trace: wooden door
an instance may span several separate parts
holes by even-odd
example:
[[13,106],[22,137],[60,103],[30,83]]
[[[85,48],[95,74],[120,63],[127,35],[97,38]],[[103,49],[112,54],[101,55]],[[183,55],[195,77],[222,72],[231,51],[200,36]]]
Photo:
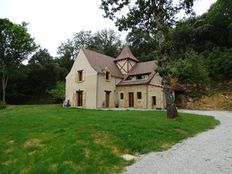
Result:
[[133,92],[129,92],[128,96],[129,100],[129,107],[134,107],[134,93]]
[[81,107],[82,105],[83,107],[83,91],[77,91],[77,106]]
[[105,107],[107,107],[108,108],[110,104],[110,91],[105,91]]

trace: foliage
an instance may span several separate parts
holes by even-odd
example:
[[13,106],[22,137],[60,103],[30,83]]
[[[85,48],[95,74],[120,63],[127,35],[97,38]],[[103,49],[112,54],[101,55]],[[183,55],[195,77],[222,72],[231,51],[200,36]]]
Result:
[[0,73],[2,81],[2,98],[4,102],[5,100],[6,89],[8,81],[9,80],[11,80],[11,76],[14,75],[23,60],[27,59],[28,55],[33,52],[36,48],[36,45],[33,38],[32,39],[30,35],[27,31],[27,27],[26,29],[27,24],[23,22],[22,24],[15,24],[11,22],[7,19],[0,19]]
[[81,48],[88,48],[90,44],[91,46],[92,40],[92,35],[91,31],[84,31],[82,30],[74,35],[72,39],[68,39],[67,42],[62,43],[59,47],[57,53],[62,57],[68,57],[72,60],[76,60],[75,59],[78,53]]
[[154,36],[150,34],[150,33],[139,28],[136,29],[129,32],[126,38],[127,43],[130,47],[133,53],[137,59],[141,62],[153,60],[155,59],[155,53],[157,49],[158,45],[157,41]]
[[113,30],[109,29],[106,29],[99,31],[94,34],[93,36],[91,46],[90,44],[89,49],[99,52],[103,54],[108,55],[113,57],[117,57],[118,56],[120,51],[121,51],[122,45],[121,41],[119,37]]
[[140,153],[147,153],[153,151],[161,151],[166,149],[186,138],[213,127],[219,123],[213,117],[209,117],[180,113],[180,119],[176,119],[171,121],[164,117],[165,113],[156,111],[103,111],[75,109],[66,109],[52,105],[32,105],[28,106],[11,106],[2,112],[0,118],[0,169],[1,173],[18,173],[27,171],[27,173],[55,173],[59,174],[70,173],[95,174],[99,173],[104,174],[115,173],[119,173],[123,168],[132,163],[122,160],[121,155],[127,153],[133,154]]
[[0,101],[0,110],[3,109],[5,109],[7,106],[5,101]]
[[172,72],[173,76],[178,77],[181,83],[188,84],[203,84],[209,82],[208,74],[208,70],[203,60],[202,56],[198,55],[197,53],[193,51],[190,51],[185,53],[185,57],[182,58],[184,59],[179,59],[172,62]]
[[216,48],[211,52],[207,58],[207,63],[209,67],[209,73],[211,78],[217,80],[227,80],[232,79],[232,48],[228,49],[222,49]]
[[53,89],[49,90],[49,92],[48,92],[52,97],[55,102],[63,102],[65,97],[65,85],[64,81],[58,81]]

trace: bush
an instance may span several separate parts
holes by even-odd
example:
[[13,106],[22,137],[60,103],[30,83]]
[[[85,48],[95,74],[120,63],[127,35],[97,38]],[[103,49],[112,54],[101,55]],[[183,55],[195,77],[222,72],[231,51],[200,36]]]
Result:
[[5,109],[7,105],[6,106],[6,102],[2,101],[0,101],[0,109]]

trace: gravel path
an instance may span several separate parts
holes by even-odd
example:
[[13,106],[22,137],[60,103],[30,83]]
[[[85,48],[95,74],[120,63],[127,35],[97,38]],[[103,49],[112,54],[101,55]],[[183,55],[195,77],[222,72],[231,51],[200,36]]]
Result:
[[167,151],[163,152],[154,152],[144,155],[134,164],[126,168],[123,174],[232,174],[232,112],[208,111],[195,111],[183,110],[180,112],[184,112],[215,116],[216,119],[220,120],[221,124],[214,129],[201,133],[194,137],[183,141],[183,142],[175,145]]

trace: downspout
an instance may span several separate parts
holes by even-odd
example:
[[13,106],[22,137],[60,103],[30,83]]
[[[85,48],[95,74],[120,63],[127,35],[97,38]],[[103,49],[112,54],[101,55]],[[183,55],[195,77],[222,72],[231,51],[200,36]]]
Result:
[[97,73],[96,86],[96,110],[98,107],[98,73]]

